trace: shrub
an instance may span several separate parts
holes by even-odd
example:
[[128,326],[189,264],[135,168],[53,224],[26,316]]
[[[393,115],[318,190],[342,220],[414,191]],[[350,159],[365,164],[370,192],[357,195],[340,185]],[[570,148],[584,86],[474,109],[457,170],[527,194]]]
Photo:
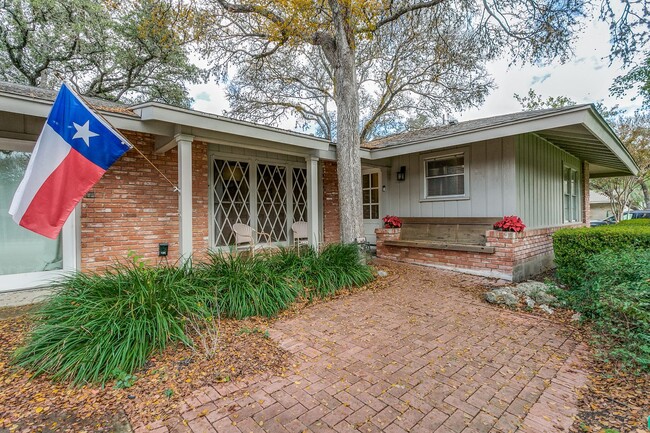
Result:
[[210,316],[209,305],[214,299],[207,291],[198,289],[186,267],[147,267],[135,261],[126,265],[120,264],[102,274],[74,273],[55,285],[56,292],[35,316],[35,326],[24,345],[15,352],[14,360],[18,365],[34,370],[35,375],[51,372],[53,379],[70,380],[76,384],[91,382],[104,382],[121,374],[131,374],[142,367],[154,351],[161,351],[172,341],[193,344],[184,331],[183,317],[189,315],[204,317]]
[[606,250],[617,251],[629,249],[650,249],[650,226],[642,225],[616,225],[592,228],[570,228],[558,230],[553,236],[553,241],[555,257],[555,262],[557,266],[557,275],[560,280],[571,287],[578,287],[586,277],[586,265],[589,258]]
[[309,289],[308,295],[323,298],[331,295],[340,289],[348,287],[360,286],[367,283],[373,279],[372,268],[361,261],[358,245],[353,244],[329,244],[318,256],[312,252],[307,258],[303,270],[303,274],[299,276],[304,286]]
[[223,316],[240,319],[252,316],[258,316],[271,317],[290,306],[302,290],[289,271],[278,268],[273,258],[265,254],[250,255],[225,255],[217,253],[212,253],[208,264],[199,267],[197,274],[204,285],[214,288],[216,292],[220,311]]
[[617,223],[618,226],[650,226],[650,218],[636,218],[638,219],[633,219],[621,221],[622,222]]
[[623,251],[608,251],[592,256],[586,260],[584,280],[580,286],[572,290],[558,291],[557,296],[571,308],[582,313],[584,317],[594,322],[594,330],[601,335],[599,341],[608,351],[610,356],[621,361],[628,366],[635,366],[650,371],[650,250],[627,250]]

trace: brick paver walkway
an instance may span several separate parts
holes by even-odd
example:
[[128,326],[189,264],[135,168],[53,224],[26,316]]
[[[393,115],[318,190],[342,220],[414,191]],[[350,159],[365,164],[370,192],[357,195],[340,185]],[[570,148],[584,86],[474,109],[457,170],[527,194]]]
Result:
[[244,382],[203,388],[195,393],[177,419],[140,428],[135,431],[212,433],[285,432],[419,432],[453,433],[500,432],[567,432],[575,412],[576,388],[584,384],[586,375],[580,370],[573,353],[577,346],[562,327],[536,317],[515,313],[485,304],[461,287],[469,285],[486,284],[486,280],[432,269],[408,267],[406,272],[392,282],[390,288],[376,292],[365,292],[317,305],[302,312],[299,317],[277,323],[269,333],[281,346],[293,354],[293,370],[285,377],[260,377]]

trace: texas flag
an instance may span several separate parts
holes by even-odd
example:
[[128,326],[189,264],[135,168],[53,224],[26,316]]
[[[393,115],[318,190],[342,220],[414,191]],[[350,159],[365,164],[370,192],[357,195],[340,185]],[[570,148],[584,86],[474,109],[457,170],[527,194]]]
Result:
[[132,146],[104,120],[96,115],[67,85],[63,84],[35,146],[24,176],[14,196],[9,212],[15,222],[27,229],[52,239],[57,237],[64,223],[76,205],[113,163]]

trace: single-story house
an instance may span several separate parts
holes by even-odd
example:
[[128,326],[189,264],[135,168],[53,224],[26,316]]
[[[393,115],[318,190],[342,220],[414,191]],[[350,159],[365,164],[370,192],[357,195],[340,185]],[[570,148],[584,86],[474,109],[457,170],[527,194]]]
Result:
[[602,194],[592,190],[589,197],[590,203],[590,208],[591,212],[590,219],[593,221],[599,220],[603,220],[613,215],[610,201],[608,197]]
[[[203,256],[208,250],[227,249],[234,243],[233,225],[240,222],[270,234],[274,243],[291,244],[293,222],[306,221],[311,245],[338,242],[340,225],[337,183],[336,145],[320,138],[153,102],[130,106],[93,99],[88,102],[143,152],[182,192],[176,191],[141,155],[129,150],[104,176],[83,199],[68,220],[59,239],[52,241],[14,225],[6,212],[56,93],[52,91],[0,82],[0,293],[44,285],[63,270],[101,270],[132,252],[155,263]],[[363,215],[367,237],[381,257],[518,280],[549,265],[552,254],[550,234],[559,228],[589,222],[588,177],[635,174],[637,166],[610,128],[590,104],[567,108],[517,113],[409,132],[366,143],[361,150],[363,170]],[[522,235],[491,230],[492,222],[512,213],[520,216],[528,227]],[[403,230],[383,230],[381,218],[389,213],[405,219]],[[168,256],[160,256],[163,244],[167,244]]]

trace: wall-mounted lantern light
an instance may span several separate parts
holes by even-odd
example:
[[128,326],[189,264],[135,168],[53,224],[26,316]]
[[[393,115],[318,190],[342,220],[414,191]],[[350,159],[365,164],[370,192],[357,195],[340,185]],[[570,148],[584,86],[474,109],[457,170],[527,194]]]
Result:
[[405,179],[406,172],[406,168],[405,166],[401,166],[399,170],[396,174],[397,181],[404,181]]

